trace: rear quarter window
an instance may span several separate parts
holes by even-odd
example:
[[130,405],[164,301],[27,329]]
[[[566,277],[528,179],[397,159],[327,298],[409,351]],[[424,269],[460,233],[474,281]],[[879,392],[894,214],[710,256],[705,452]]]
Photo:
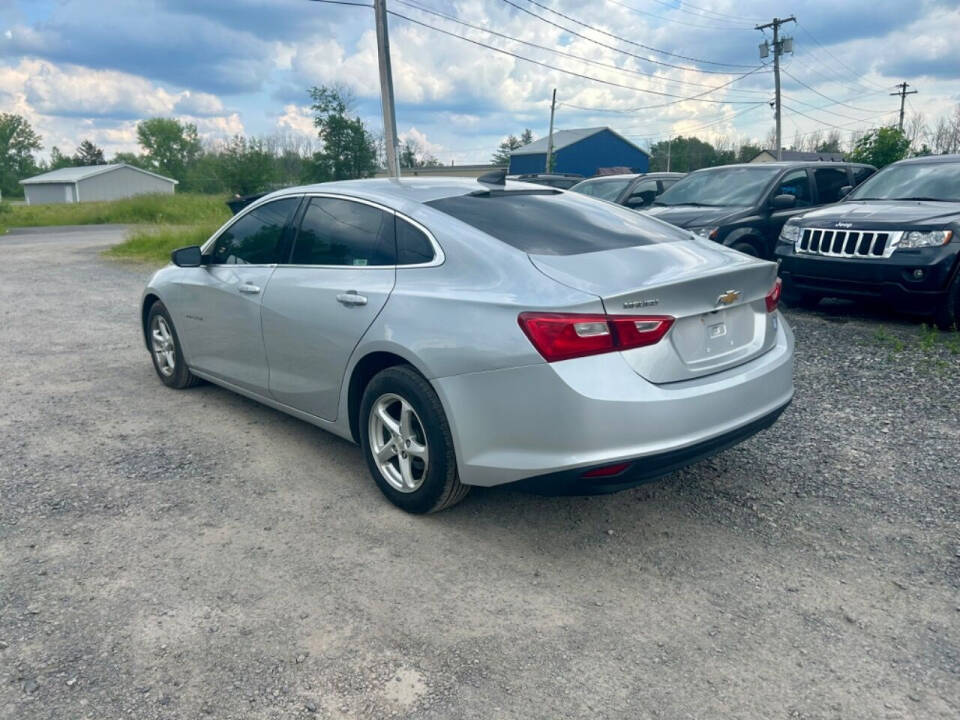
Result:
[[689,239],[688,234],[637,212],[602,202],[574,193],[531,193],[520,191],[507,191],[500,193],[461,195],[430,201],[426,204],[471,226],[523,252],[546,255],[570,255]]

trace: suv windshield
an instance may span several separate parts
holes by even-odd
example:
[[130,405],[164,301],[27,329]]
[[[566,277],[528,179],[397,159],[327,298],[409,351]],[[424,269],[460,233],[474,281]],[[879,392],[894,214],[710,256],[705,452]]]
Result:
[[572,191],[610,201],[614,201],[633,180],[632,176],[631,178],[593,179],[584,181],[579,183],[571,188]]
[[549,255],[569,255],[689,239],[689,235],[678,229],[617,205],[606,205],[574,193],[535,193],[520,191],[502,191],[448,197],[430,201],[426,204],[526,253]]
[[781,171],[782,167],[766,167],[759,165],[750,167],[741,166],[693,172],[677,182],[657,198],[653,205],[749,206],[758,202],[763,191],[774,177]]
[[888,167],[874,175],[850,193],[847,197],[852,200],[933,200],[953,202],[960,202],[960,162],[930,162],[928,163],[907,163]]

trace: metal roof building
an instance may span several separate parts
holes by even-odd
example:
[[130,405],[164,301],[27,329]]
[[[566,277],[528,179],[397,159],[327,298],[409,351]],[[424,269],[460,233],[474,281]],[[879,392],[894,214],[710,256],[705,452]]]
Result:
[[[646,172],[649,168],[649,157],[647,153],[631,142],[608,127],[595,127],[554,131],[553,137],[553,163],[552,172],[563,173],[575,173],[588,177],[595,175],[601,167],[627,167],[636,172]],[[546,171],[546,155],[548,138],[544,137],[511,152],[509,174],[542,173]]]
[[173,194],[177,181],[127,164],[109,164],[92,166],[63,168],[19,181],[24,187],[27,204],[71,203],[114,200],[144,194]]

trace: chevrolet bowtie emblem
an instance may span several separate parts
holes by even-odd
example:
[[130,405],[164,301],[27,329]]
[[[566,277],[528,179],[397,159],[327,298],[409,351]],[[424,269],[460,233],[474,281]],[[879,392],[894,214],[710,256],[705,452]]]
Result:
[[737,301],[741,296],[741,291],[735,290],[729,290],[721,294],[717,299],[717,305],[729,305]]

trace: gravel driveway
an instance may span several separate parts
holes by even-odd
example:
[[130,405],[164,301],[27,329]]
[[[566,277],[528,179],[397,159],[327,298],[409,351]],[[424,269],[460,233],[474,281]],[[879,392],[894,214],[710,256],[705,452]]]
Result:
[[960,714],[960,362],[943,339],[918,342],[919,325],[835,304],[815,313],[787,313],[797,335],[797,399],[775,427],[711,460],[634,491],[594,498],[544,498],[503,488],[476,492],[454,509],[429,518],[404,515],[381,498],[353,445],[210,384],[185,392],[168,391],[155,377],[138,328],[138,298],[149,269],[106,261],[99,254],[123,229],[90,227],[16,232],[0,237],[0,713],[2,718],[506,718],[957,718]]

